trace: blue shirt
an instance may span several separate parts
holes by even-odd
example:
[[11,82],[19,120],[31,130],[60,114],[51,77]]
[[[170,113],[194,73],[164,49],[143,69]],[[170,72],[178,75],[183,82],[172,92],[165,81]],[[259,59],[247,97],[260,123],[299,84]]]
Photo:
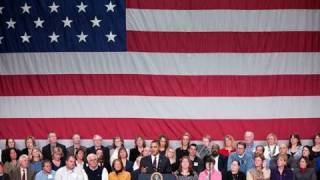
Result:
[[40,161],[36,161],[38,162],[31,162],[30,164],[30,168],[36,172],[36,173],[42,170],[42,165]]
[[55,176],[55,172],[56,173],[53,169],[50,174],[44,173],[44,171],[41,171],[36,174],[35,179],[36,180],[53,180]]
[[253,158],[251,154],[252,153],[244,153],[243,157],[240,157],[236,152],[232,152],[234,153],[231,153],[228,159],[228,167],[227,165],[228,171],[231,169],[231,165],[232,161],[236,160],[240,162],[240,171],[246,174],[249,169],[253,168]]

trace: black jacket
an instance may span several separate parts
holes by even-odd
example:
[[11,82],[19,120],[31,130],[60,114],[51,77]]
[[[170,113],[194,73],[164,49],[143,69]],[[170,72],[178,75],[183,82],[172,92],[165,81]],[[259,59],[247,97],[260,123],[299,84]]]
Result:
[[[51,146],[52,145],[48,144],[42,148],[43,159],[48,160],[52,160],[52,157]],[[60,160],[64,161],[66,160],[67,152],[66,147],[63,145],[59,143],[58,144],[57,142],[56,147],[60,147],[62,150],[64,155],[62,159]]]
[[[157,172],[165,174],[170,174],[172,172],[170,162],[168,158],[160,154],[159,155],[159,160],[157,168]],[[145,157],[142,158],[140,162],[140,173],[151,174],[155,172],[153,168],[152,167],[152,159],[150,154],[149,156]],[[145,171],[144,173],[142,168],[146,168],[146,173]]]

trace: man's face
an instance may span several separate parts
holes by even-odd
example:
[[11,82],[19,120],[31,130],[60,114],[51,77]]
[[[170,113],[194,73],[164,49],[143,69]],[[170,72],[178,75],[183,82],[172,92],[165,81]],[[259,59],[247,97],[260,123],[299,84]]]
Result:
[[215,143],[212,147],[211,151],[213,155],[218,155],[219,153],[219,146],[216,144]]
[[54,144],[57,143],[57,138],[56,133],[50,133],[48,136],[48,140],[50,144]]
[[156,155],[159,153],[159,145],[156,143],[151,143],[151,154],[155,156]]
[[207,138],[205,136],[202,140],[203,144],[207,147],[209,146],[210,142],[211,141]]
[[75,165],[75,158],[73,157],[69,157],[69,158],[66,162],[66,167],[69,169],[74,169]]
[[19,163],[20,161],[20,167],[23,168],[27,168],[28,166],[28,158],[24,158],[20,159]]
[[288,150],[287,146],[285,144],[281,144],[279,147],[279,153],[282,154],[287,154]]
[[239,144],[237,146],[237,152],[239,155],[243,155],[245,151],[245,149],[243,145]]
[[80,144],[80,136],[76,134],[75,134],[72,139],[73,139],[73,144]]
[[197,156],[196,155],[196,151],[197,151],[195,146],[190,146],[188,152],[189,150],[189,155],[193,157]]
[[102,138],[98,136],[97,136],[95,137],[94,137],[93,141],[95,146],[97,147],[101,147],[102,145]]
[[52,168],[51,164],[48,162],[49,163],[45,163],[43,169],[43,171],[47,172],[45,173],[50,173]]
[[246,132],[244,135],[244,140],[246,144],[251,144],[253,142],[254,138],[253,134],[250,132]]
[[257,146],[256,149],[255,153],[256,152],[258,154],[264,154],[263,149],[263,147],[259,146]]
[[90,158],[88,160],[89,167],[94,168],[96,168],[98,164],[97,157],[94,156],[90,156]]

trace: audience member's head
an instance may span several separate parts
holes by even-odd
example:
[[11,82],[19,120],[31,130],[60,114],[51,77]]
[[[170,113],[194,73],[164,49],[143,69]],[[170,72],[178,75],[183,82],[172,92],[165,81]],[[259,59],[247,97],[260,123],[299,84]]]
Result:
[[231,173],[233,174],[237,174],[239,172],[240,166],[240,162],[237,160],[233,160],[231,163],[230,170],[231,168]]
[[115,136],[113,139],[112,147],[115,148],[113,149],[119,148],[124,146],[124,140],[119,136]]
[[307,145],[303,147],[302,156],[308,158],[309,160],[313,160],[313,157],[311,153],[312,151],[312,147],[311,146],[307,146]]
[[310,160],[307,158],[302,156],[298,161],[298,167],[301,169],[305,169],[310,167]]
[[244,142],[248,145],[253,143],[254,141],[254,133],[251,131],[246,131],[244,134]]
[[301,140],[299,135],[294,133],[290,135],[289,138],[289,143],[288,148],[291,149],[293,145],[294,146],[301,146]]
[[50,161],[48,160],[44,160],[42,163],[42,169],[45,173],[50,174],[52,170],[52,165]]
[[52,154],[52,159],[55,160],[59,161],[60,160],[64,157],[64,154],[62,148],[57,146],[58,147],[54,147]]
[[25,140],[25,145],[27,149],[31,149],[35,147],[36,147],[36,145],[35,138],[32,136],[27,136]]
[[38,160],[38,161],[42,160],[43,156],[40,149],[35,147],[34,147],[31,152],[31,161],[35,161]]
[[261,154],[255,153],[254,158],[254,162],[255,168],[259,169],[263,169],[263,163],[265,159],[263,154]]
[[80,145],[81,138],[80,134],[77,133],[72,136],[72,140],[74,145]]
[[122,161],[118,159],[115,159],[112,163],[112,167],[116,173],[117,174],[123,171],[124,167]]
[[128,159],[128,153],[126,149],[127,148],[121,147],[120,148],[118,152],[118,159]]
[[277,136],[273,133],[269,133],[266,138],[267,144],[268,146],[272,146],[277,144]]
[[78,149],[76,152],[75,157],[77,161],[84,161],[85,157],[85,151],[82,149]]
[[12,138],[7,138],[5,143],[6,147],[6,149],[13,148],[15,148],[15,140]]
[[255,153],[258,154],[262,154],[263,155],[265,150],[263,145],[257,145],[255,149]]
[[19,167],[23,169],[29,168],[28,167],[29,163],[29,159],[27,155],[24,154],[20,156],[19,159]]
[[191,139],[191,135],[187,132],[183,134],[181,139],[181,143],[182,147],[188,147],[190,143]]
[[169,145],[169,141],[167,137],[164,135],[160,135],[158,139],[158,140],[160,144],[160,149],[165,149],[166,150],[167,149]]
[[283,168],[287,165],[288,156],[284,154],[279,154],[277,160],[277,166]]
[[188,150],[190,158],[191,157],[196,157],[197,151],[197,145],[195,144],[190,144]]
[[49,144],[55,145],[57,142],[57,134],[54,132],[52,131],[48,133],[48,140]]
[[183,172],[187,171],[188,172],[192,172],[193,170],[192,163],[189,157],[187,156],[185,156],[181,158],[180,161],[180,165],[178,170],[180,173]]
[[141,136],[137,136],[135,139],[135,148],[142,148],[146,147],[146,143],[143,137]]
[[237,154],[241,156],[242,155],[245,153],[246,145],[244,142],[238,142],[237,145],[237,149],[236,150]]
[[287,145],[282,143],[282,144],[279,145],[279,154],[285,154],[286,155],[288,151],[288,149]]
[[313,145],[316,146],[320,146],[320,132],[316,134],[315,135],[313,139]]
[[219,155],[220,146],[218,144],[214,143],[215,144],[212,144],[211,150],[211,154],[215,157]]
[[102,145],[102,137],[99,135],[97,134],[93,136],[93,141],[94,145],[96,148],[100,148]]
[[207,157],[209,158],[205,158],[204,162],[205,166],[205,169],[210,171],[210,170],[214,169],[214,167],[215,163],[216,163],[214,158],[211,156]]
[[87,156],[87,160],[89,168],[94,169],[98,166],[98,156],[95,154],[91,153]]
[[228,135],[227,134],[224,138],[224,147],[233,148],[234,148],[234,146],[235,142],[234,144],[235,141],[233,137],[234,136]]
[[66,162],[66,166],[65,167],[69,170],[73,170],[74,169],[76,164],[75,165],[76,160],[74,156],[73,155],[69,155],[68,157],[67,155]]
[[208,135],[204,135],[202,138],[202,142],[204,146],[209,147],[212,140],[211,136],[207,134]]
[[143,157],[149,156],[151,154],[151,150],[150,147],[146,146],[143,150],[141,154],[142,154]]
[[175,163],[176,159],[176,153],[174,149],[170,147],[168,147],[166,151],[166,154],[165,154],[168,159],[170,159],[171,162],[173,160]]

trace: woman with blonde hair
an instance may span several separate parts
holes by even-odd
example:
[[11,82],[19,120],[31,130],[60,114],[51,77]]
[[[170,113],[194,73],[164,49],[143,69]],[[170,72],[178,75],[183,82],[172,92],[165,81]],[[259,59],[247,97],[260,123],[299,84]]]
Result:
[[34,147],[31,151],[30,168],[33,170],[37,173],[38,172],[42,170],[42,162],[43,156],[39,148]]
[[276,134],[272,133],[269,133],[266,138],[267,145],[263,148],[265,148],[264,156],[267,161],[268,159],[268,161],[279,153],[279,146],[277,144],[277,138]]
[[219,150],[219,154],[224,156],[227,157],[231,154],[231,153],[236,151],[235,146],[235,141],[232,135],[226,135],[224,138],[224,146],[223,148]]
[[176,172],[174,171],[178,170],[179,165],[176,161],[176,154],[174,149],[170,147],[168,147],[166,151],[165,156],[169,159],[172,172]]

